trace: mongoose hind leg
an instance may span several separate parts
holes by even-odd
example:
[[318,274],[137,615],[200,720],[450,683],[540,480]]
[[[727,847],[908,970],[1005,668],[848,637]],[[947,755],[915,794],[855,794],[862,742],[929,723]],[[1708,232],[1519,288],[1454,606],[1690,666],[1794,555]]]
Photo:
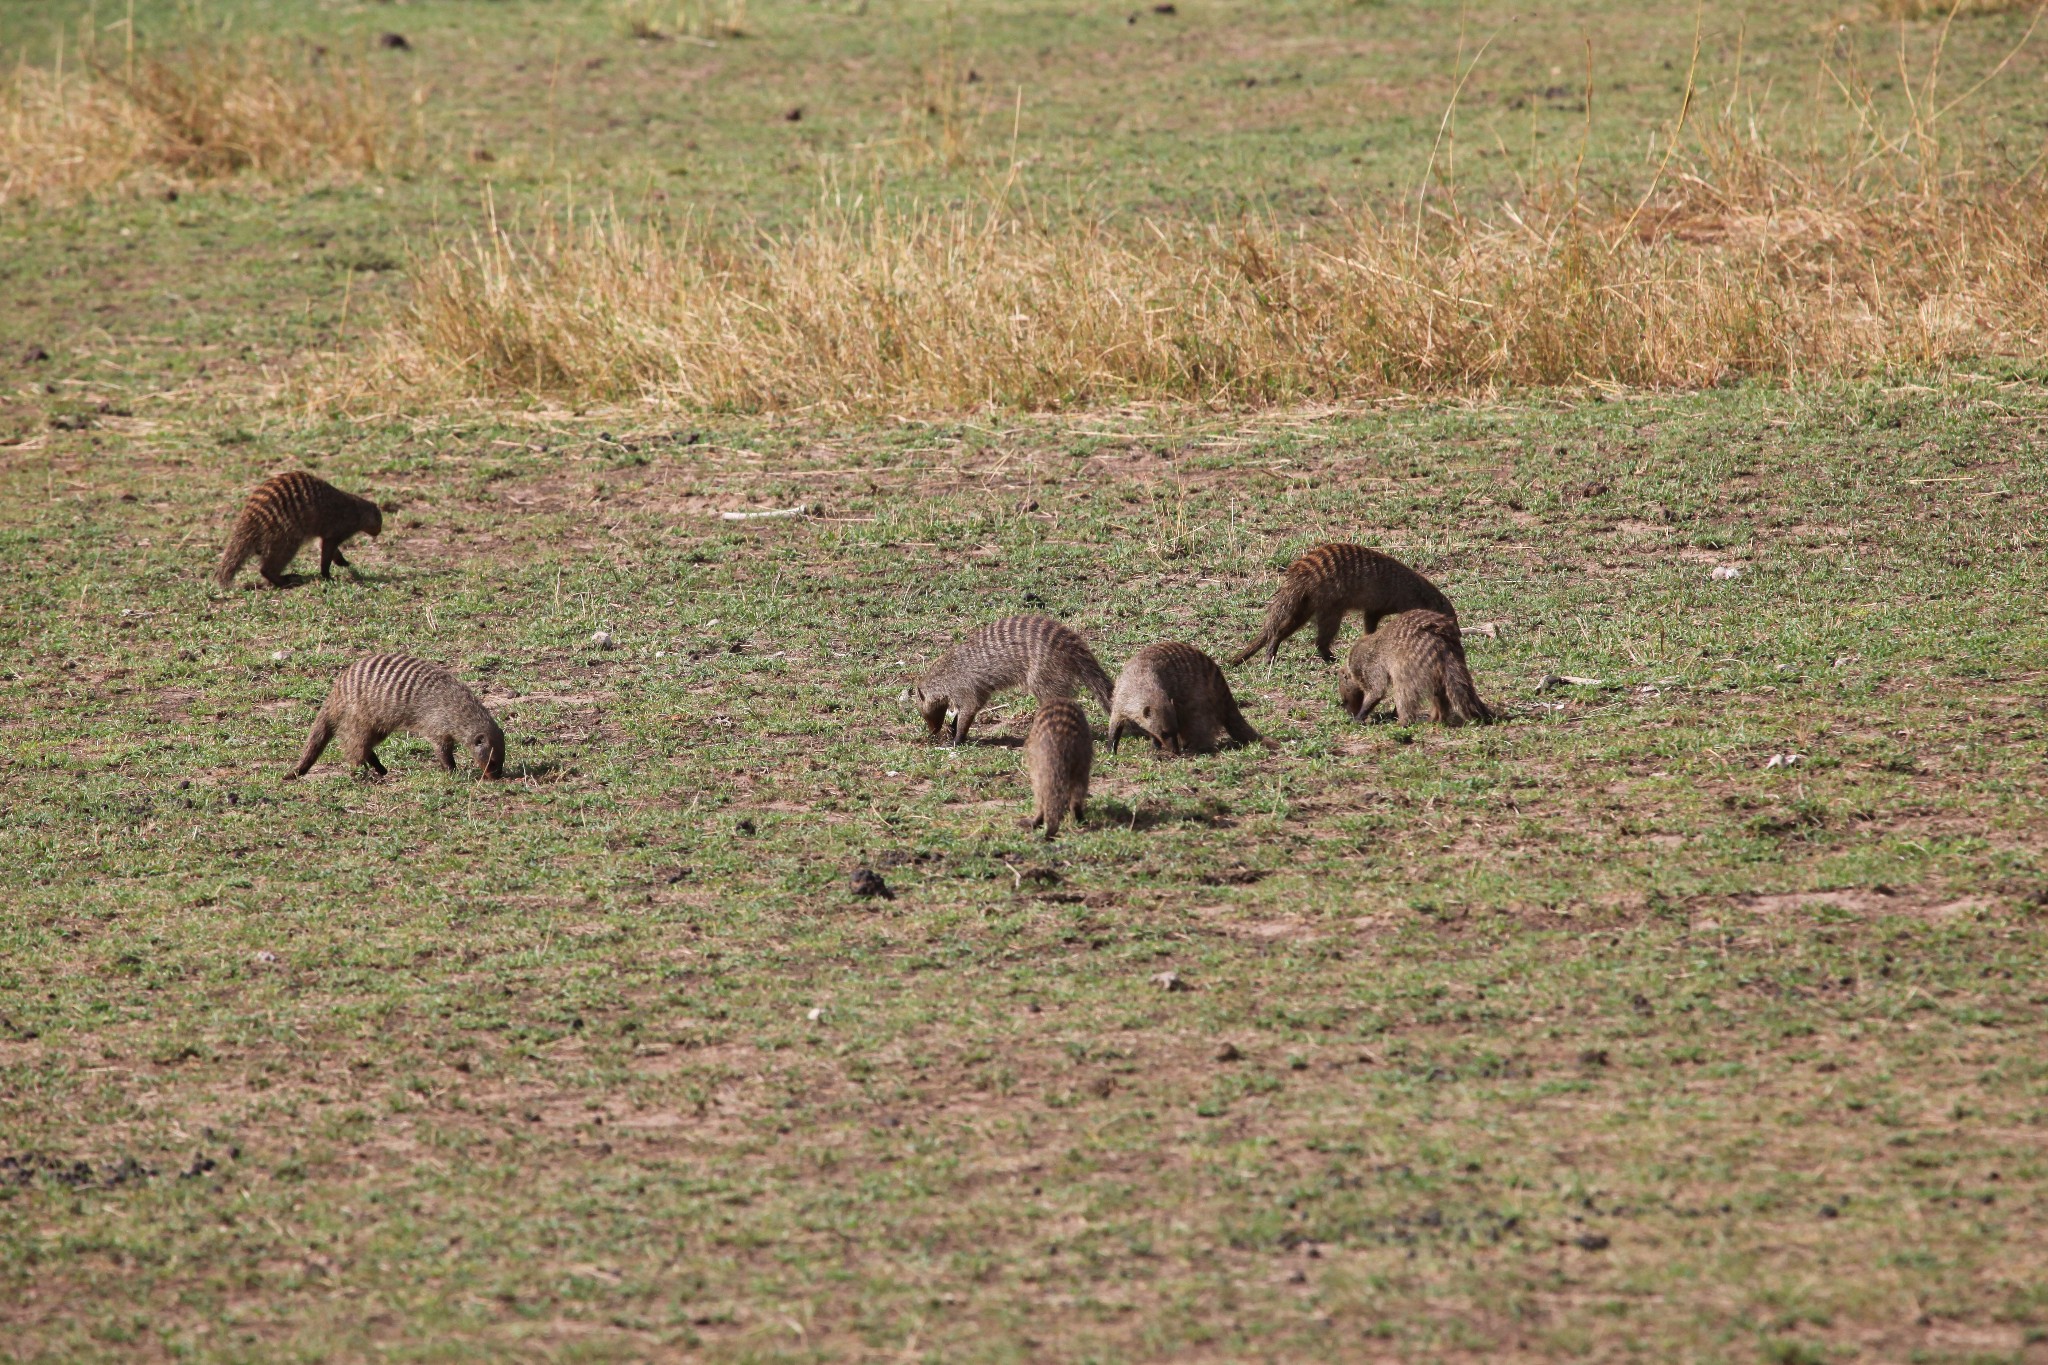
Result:
[[262,577],[272,588],[282,588],[288,585],[286,572],[298,548],[294,545],[282,549],[266,551],[260,562],[259,569]]
[[354,729],[345,738],[352,767],[368,767],[376,777],[381,778],[387,775],[387,770],[375,754],[375,746],[388,736],[363,729]]
[[1319,612],[1316,618],[1317,631],[1316,648],[1318,654],[1325,662],[1334,661],[1333,647],[1340,630],[1345,612],[1341,606]]

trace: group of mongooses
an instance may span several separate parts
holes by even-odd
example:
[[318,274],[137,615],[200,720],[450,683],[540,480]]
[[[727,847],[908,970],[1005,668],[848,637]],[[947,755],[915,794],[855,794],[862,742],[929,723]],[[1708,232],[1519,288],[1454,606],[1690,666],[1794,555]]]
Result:
[[[1190,644],[1164,641],[1138,650],[1113,683],[1080,634],[1047,616],[1020,614],[977,628],[947,652],[906,694],[936,738],[952,713],[951,742],[964,742],[979,712],[998,691],[1021,686],[1040,704],[1025,743],[1025,765],[1034,795],[1033,821],[1052,840],[1064,819],[1081,819],[1093,762],[1093,736],[1074,696],[1085,689],[1108,714],[1108,742],[1113,752],[1126,732],[1142,734],[1167,753],[1210,752],[1222,741],[1258,743],[1261,737],[1244,717],[1217,662]],[[1429,715],[1448,726],[1494,718],[1472,684],[1454,606],[1428,579],[1386,554],[1353,544],[1331,543],[1313,548],[1289,566],[1256,638],[1231,660],[1240,665],[1263,649],[1270,661],[1285,640],[1313,619],[1318,653],[1328,661],[1342,622],[1354,610],[1364,615],[1367,634],[1352,647],[1337,676],[1343,710],[1362,723],[1388,697],[1403,724]],[[430,740],[443,767],[453,770],[456,747],[467,749],[485,778],[501,777],[506,740],[496,721],[472,692],[442,666],[397,654],[360,659],[336,677],[292,775],[303,776],[337,736],[351,765],[386,773],[374,750],[390,734],[402,731]],[[285,570],[307,540],[319,539],[323,579],[333,564],[350,565],[341,548],[355,534],[380,535],[383,515],[375,503],[296,470],[268,479],[253,492],[236,520],[215,577],[224,589],[253,554],[267,583],[283,587]]]
[[[964,741],[977,714],[997,691],[1021,686],[1039,703],[1025,743],[1025,768],[1035,800],[1030,824],[1051,841],[1064,819],[1081,820],[1093,763],[1093,736],[1074,695],[1085,688],[1105,710],[1111,751],[1127,731],[1142,734],[1166,753],[1209,752],[1223,740],[1256,744],[1262,737],[1245,719],[1217,662],[1190,644],[1164,641],[1138,650],[1113,683],[1081,636],[1056,620],[1036,614],[999,619],[968,634],[905,692],[936,739],[952,712],[951,743]],[[1353,610],[1364,615],[1367,630],[1338,670],[1338,695],[1345,712],[1362,723],[1389,696],[1402,724],[1430,717],[1448,726],[1494,719],[1471,680],[1455,610],[1448,598],[1422,575],[1384,553],[1349,543],[1317,546],[1290,565],[1257,637],[1231,660],[1240,665],[1263,649],[1270,662],[1284,641],[1313,619],[1318,653],[1328,661],[1343,620]]]
[[[458,745],[470,753],[485,778],[502,777],[505,740],[499,725],[473,693],[442,666],[404,655],[376,655],[354,662],[336,677],[291,776],[302,777],[337,736],[351,765],[386,773],[374,750],[390,734],[403,731],[430,740],[442,767],[452,770]],[[260,573],[273,588],[285,586],[285,571],[307,540],[320,540],[320,575],[330,579],[332,564],[350,567],[341,546],[355,534],[380,535],[383,515],[375,503],[339,489],[309,473],[292,471],[269,478],[252,493],[234,524],[214,578],[225,589],[251,555],[258,557]]]

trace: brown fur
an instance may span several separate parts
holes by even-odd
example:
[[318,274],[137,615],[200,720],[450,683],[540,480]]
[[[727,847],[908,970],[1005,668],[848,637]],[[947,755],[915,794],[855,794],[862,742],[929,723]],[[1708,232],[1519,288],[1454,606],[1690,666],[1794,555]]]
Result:
[[369,768],[381,777],[387,772],[373,751],[391,733],[403,731],[431,740],[442,768],[452,771],[458,741],[469,750],[485,778],[501,777],[505,743],[501,728],[473,693],[442,666],[405,656],[379,655],[360,660],[338,674],[313,726],[293,776],[303,776],[314,764],[330,741],[338,734],[351,765]]
[[1093,754],[1093,740],[1085,714],[1077,704],[1065,700],[1042,705],[1034,717],[1024,747],[1025,766],[1035,798],[1031,827],[1043,826],[1048,843],[1055,837],[1063,819],[1070,815],[1077,824],[1081,821],[1088,790]]
[[1384,553],[1354,544],[1330,543],[1316,547],[1295,560],[1286,571],[1281,588],[1272,599],[1260,634],[1230,661],[1240,665],[1264,648],[1269,662],[1277,655],[1278,646],[1313,618],[1317,628],[1316,650],[1324,660],[1334,660],[1333,646],[1346,613],[1361,611],[1369,634],[1383,616],[1416,609],[1440,613],[1456,622],[1456,611],[1444,594],[1424,576]]
[[382,527],[381,511],[374,502],[343,491],[310,474],[294,470],[266,480],[249,496],[234,525],[216,571],[216,585],[226,589],[249,556],[259,556],[259,572],[272,587],[284,587],[284,572],[307,539],[319,538],[321,544],[320,577],[329,578],[332,563],[351,568],[340,547],[355,534],[380,535]]
[[1405,724],[1421,720],[1425,712],[1440,723],[1453,727],[1469,721],[1486,724],[1495,716],[1477,694],[1467,663],[1457,622],[1436,612],[1410,611],[1392,616],[1372,633],[1354,644],[1340,669],[1338,687],[1341,705],[1355,719],[1363,723],[1377,706],[1391,694],[1399,721]]
[[1148,736],[1156,746],[1175,754],[1215,749],[1219,732],[1240,743],[1257,743],[1261,737],[1242,716],[1220,667],[1202,651],[1183,643],[1169,642],[1147,646],[1128,660],[1115,685],[1110,713],[1109,745],[1115,752],[1123,729],[1130,728]]
[[997,691],[1022,685],[1042,704],[1067,700],[1086,688],[1107,711],[1111,693],[1110,680],[1081,635],[1049,617],[1022,614],[999,620],[972,631],[930,669],[906,695],[925,720],[932,737],[940,734],[948,709],[955,714],[952,743],[964,740],[977,713]]

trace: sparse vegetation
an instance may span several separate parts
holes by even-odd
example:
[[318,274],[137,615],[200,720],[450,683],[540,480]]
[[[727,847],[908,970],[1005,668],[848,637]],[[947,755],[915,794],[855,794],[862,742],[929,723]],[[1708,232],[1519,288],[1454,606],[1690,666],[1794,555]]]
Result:
[[[2042,384],[2040,131],[2048,83],[2024,15],[1836,24],[1820,9],[1594,1],[1493,13],[1440,0],[937,5],[758,0],[748,9],[520,0],[314,5],[208,0],[199,52],[253,51],[288,86],[359,58],[367,93],[423,86],[366,175],[329,150],[237,162],[232,130],[183,171],[119,142],[74,183],[45,155],[0,222],[0,1335],[19,1360],[862,1360],[2031,1361],[2046,1321],[2048,753],[2048,385]],[[936,748],[897,693],[970,625],[1022,610],[1070,621],[1113,670],[1147,643],[1240,647],[1292,554],[1323,539],[1365,540],[1426,571],[1454,600],[1491,727],[1355,725],[1305,638],[1228,678],[1263,746],[1174,761],[1097,749],[1088,819],[1035,839],[1019,748],[1031,702],[1005,693],[958,749]],[[504,782],[444,775],[421,740],[387,740],[383,784],[331,762],[283,781],[338,670],[387,650],[447,663],[504,725]],[[237,505],[264,475],[305,467],[380,502],[383,528],[331,582],[219,592],[208,581]],[[0,5],[0,43],[22,75],[107,94],[194,33],[189,0]]]

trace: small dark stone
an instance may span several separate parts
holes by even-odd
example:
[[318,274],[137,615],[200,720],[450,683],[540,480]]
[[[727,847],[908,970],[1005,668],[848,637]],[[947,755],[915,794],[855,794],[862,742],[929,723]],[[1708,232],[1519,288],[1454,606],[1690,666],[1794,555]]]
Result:
[[1605,1049],[1586,1049],[1579,1054],[1578,1060],[1581,1065],[1591,1067],[1607,1067],[1610,1063],[1609,1052]]
[[379,48],[390,50],[411,50],[411,45],[404,35],[394,32],[385,32],[380,35],[376,41]]
[[1233,1044],[1227,1042],[1220,1046],[1215,1055],[1217,1061],[1226,1063],[1242,1060],[1243,1053]]
[[970,69],[965,78],[965,83],[970,84],[980,83],[982,79],[978,72],[974,69]]
[[40,345],[31,345],[24,354],[24,363],[38,363],[47,361],[51,358],[49,352]]
[[92,417],[81,413],[56,413],[49,416],[48,424],[53,430],[68,431],[81,431],[93,426]]
[[737,833],[744,835],[753,835],[756,831],[756,824],[751,818],[743,817],[736,822],[734,827]]
[[1606,1250],[1610,1245],[1610,1239],[1607,1235],[1595,1233],[1587,1233],[1576,1239],[1576,1245],[1582,1249],[1591,1252]]
[[789,108],[783,115],[784,120],[790,122],[796,122],[801,121],[803,114],[803,110],[801,106],[797,106]]
[[1819,1216],[1825,1220],[1832,1220],[1839,1217],[1839,1211],[1834,1205],[1822,1205],[1819,1210]]
[[1133,11],[1127,18],[1127,25],[1136,25],[1139,17],[1137,13]]
[[164,193],[163,197],[165,201],[174,203],[179,200],[179,192],[175,189],[167,189]]
[[894,900],[894,894],[879,873],[867,868],[854,870],[849,879],[849,889],[856,898],[876,898]]
[[1177,13],[1176,4],[1170,3],[1157,3],[1152,6],[1152,13],[1163,15],[1173,15]]

